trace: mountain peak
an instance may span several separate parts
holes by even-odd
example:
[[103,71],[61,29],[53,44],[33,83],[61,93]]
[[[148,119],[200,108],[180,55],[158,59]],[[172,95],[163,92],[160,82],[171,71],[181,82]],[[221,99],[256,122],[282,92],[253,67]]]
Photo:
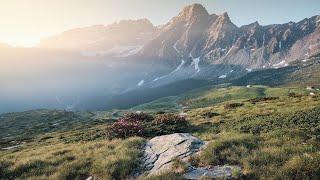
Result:
[[130,19],[126,20],[122,20],[118,22],[116,22],[110,25],[131,25],[129,24],[136,25],[143,25],[153,27],[153,25],[148,19],[144,18],[145,19],[138,19],[132,20]]
[[185,19],[189,19],[195,16],[204,16],[202,15],[208,16],[209,14],[205,8],[206,7],[204,7],[200,4],[194,3],[196,4],[189,5],[183,8],[183,9],[179,14],[179,16],[184,18]]
[[231,22],[230,18],[227,12],[225,12],[219,16],[221,20],[227,22]]

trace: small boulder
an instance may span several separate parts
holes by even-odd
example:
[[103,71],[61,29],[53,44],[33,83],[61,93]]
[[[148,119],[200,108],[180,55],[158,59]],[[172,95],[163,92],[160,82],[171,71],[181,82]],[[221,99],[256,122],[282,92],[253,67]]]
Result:
[[[236,177],[241,174],[241,167],[239,166],[229,166],[225,165],[225,166],[204,167],[201,167],[197,168],[191,167],[191,168],[188,172],[184,174],[184,178],[190,180],[194,180],[204,178],[214,179],[219,178],[225,177],[226,178],[232,177]],[[240,174],[236,174],[237,171]]]

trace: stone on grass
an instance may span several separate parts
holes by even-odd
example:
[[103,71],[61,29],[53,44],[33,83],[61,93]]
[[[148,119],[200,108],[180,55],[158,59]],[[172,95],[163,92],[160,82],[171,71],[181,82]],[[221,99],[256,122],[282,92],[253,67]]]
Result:
[[147,142],[145,147],[144,154],[144,167],[149,172],[150,176],[163,171],[169,170],[172,164],[172,162],[175,158],[184,159],[188,158],[193,154],[199,151],[200,149],[205,143],[201,140],[189,134],[185,133],[177,133],[173,134],[160,136],[153,138]]
[[148,141],[147,141],[144,149],[143,166],[147,172],[149,176],[157,175],[165,172],[172,171],[173,160],[180,159],[186,163],[187,167],[187,171],[182,175],[186,179],[191,179],[212,178],[210,179],[229,177],[235,177],[241,173],[241,166],[231,166],[227,165],[221,166],[195,167],[191,166],[191,164],[187,162],[190,156],[197,153],[201,153],[201,151],[205,146],[205,142],[187,133],[176,133],[174,134],[166,135],[155,137]]

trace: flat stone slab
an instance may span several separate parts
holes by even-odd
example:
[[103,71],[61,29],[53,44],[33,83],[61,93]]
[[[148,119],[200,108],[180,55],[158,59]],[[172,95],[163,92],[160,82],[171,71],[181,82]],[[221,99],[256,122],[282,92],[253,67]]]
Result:
[[216,178],[233,177],[237,176],[235,172],[241,173],[241,166],[231,166],[227,165],[219,166],[197,167],[193,167],[187,160],[192,154],[200,153],[202,149],[206,147],[206,143],[203,141],[187,133],[177,133],[173,134],[155,137],[145,143],[143,161],[144,162],[143,167],[147,172],[149,177],[170,170],[174,159],[178,158],[185,162],[189,169],[183,174],[184,179],[188,179],[192,180],[196,179],[200,179],[204,177],[209,178],[215,179]]
[[192,180],[201,179],[202,177],[211,178],[231,177],[235,175],[236,174],[233,174],[234,171],[241,172],[241,167],[239,166],[230,166],[224,165],[226,166],[215,166],[211,168],[207,167],[196,168],[192,167],[190,168],[188,172],[184,174],[184,178],[187,179]]
[[153,138],[146,143],[144,151],[144,167],[149,173],[149,175],[153,175],[160,172],[170,169],[172,164],[172,160],[176,158],[184,159],[199,151],[200,149],[205,143],[201,140],[187,133],[177,133],[173,134],[160,136]]

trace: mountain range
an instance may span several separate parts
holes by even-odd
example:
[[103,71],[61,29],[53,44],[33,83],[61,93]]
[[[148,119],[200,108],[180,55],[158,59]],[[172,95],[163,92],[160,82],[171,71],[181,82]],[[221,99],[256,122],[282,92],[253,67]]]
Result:
[[[290,22],[283,24],[261,25],[257,22],[239,27],[234,24],[226,12],[220,15],[210,14],[200,3],[187,6],[167,23],[160,26],[154,26],[148,19],[125,20],[108,25],[98,25],[68,30],[57,35],[43,39],[36,48],[11,48],[6,45],[0,45],[0,57],[3,62],[4,66],[0,67],[1,73],[0,81],[5,88],[1,90],[0,100],[5,103],[4,110],[8,107],[8,97],[14,97],[15,101],[14,107],[18,104],[26,109],[33,109],[38,107],[55,108],[65,108],[71,106],[76,109],[100,109],[126,107],[150,101],[165,96],[185,92],[191,89],[210,84],[229,83],[238,84],[241,79],[242,85],[255,83],[259,84],[258,79],[267,79],[265,85],[272,85],[270,79],[285,78],[297,77],[298,71],[302,71],[303,76],[307,76],[305,65],[308,60],[309,66],[315,67],[320,53],[320,15],[304,19],[298,22]],[[312,77],[312,85],[320,84],[314,77],[319,71],[307,77]],[[27,100],[20,95],[27,90],[31,94]],[[66,101],[64,97],[69,97],[71,103],[60,103]],[[50,66],[42,66],[43,62],[50,62]],[[273,76],[272,72],[280,73],[279,77]],[[10,67],[19,67],[9,72]],[[318,68],[308,68],[314,72]],[[278,82],[288,82],[283,79]],[[260,77],[261,73],[267,77]],[[24,82],[23,89],[20,82]],[[295,63],[300,65],[292,67]]]
[[320,17],[319,15],[304,19],[298,23],[290,22],[283,24],[275,24],[263,26],[257,22],[239,27],[233,24],[227,13],[219,15],[211,14],[200,4],[193,4],[186,7],[176,16],[164,25],[156,27],[152,25],[150,21],[146,19],[121,21],[107,26],[100,25],[89,27],[76,29],[67,31],[59,35],[45,39],[40,44],[41,47],[79,50],[93,54],[114,55],[116,50],[120,54],[128,50],[127,56],[135,56],[136,58],[163,61],[170,65],[181,65],[186,66],[192,63],[196,66],[210,64],[217,64],[238,65],[248,68],[253,68],[255,69],[286,66],[288,62],[309,57],[319,52],[320,46]]
[[97,25],[93,26],[74,29],[66,31],[58,35],[51,37],[45,38],[40,42],[39,46],[44,48],[66,50],[78,51],[82,51],[84,55],[90,56],[101,55],[118,55],[115,53],[122,53],[135,52],[139,51],[144,44],[151,39],[154,34],[157,28],[153,26],[149,20],[145,19],[140,19],[138,20],[123,20],[119,22],[108,25]]

